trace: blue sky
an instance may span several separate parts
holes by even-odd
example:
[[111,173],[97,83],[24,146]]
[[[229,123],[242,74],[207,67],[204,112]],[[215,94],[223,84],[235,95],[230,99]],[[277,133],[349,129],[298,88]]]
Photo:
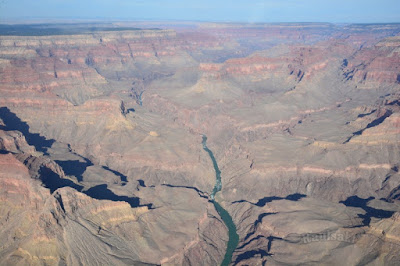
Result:
[[124,19],[141,20],[145,19],[158,20],[189,20],[212,21],[269,22],[363,22],[369,23],[374,22],[400,22],[400,0],[334,0],[330,1],[324,0],[205,0],[199,1],[187,0],[56,0],[0,0],[0,21],[6,21],[11,19],[28,18],[53,18]]

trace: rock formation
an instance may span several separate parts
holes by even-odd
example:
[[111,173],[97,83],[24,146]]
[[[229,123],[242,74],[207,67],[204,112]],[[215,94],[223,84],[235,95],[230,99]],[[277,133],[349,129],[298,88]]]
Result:
[[212,150],[221,173],[222,189],[215,198],[233,219],[240,239],[230,264],[237,265],[320,264],[395,265],[400,263],[400,177],[399,170],[400,102],[400,29],[399,25],[267,24],[263,25],[194,23],[189,27],[153,23],[136,23],[141,29],[79,32],[69,35],[26,36],[15,34],[0,37],[0,240],[0,265],[26,264],[33,265],[79,264],[140,265],[154,264],[177,265],[218,265],[223,261],[228,239],[228,229],[210,199],[216,178],[213,163],[202,147],[202,133],[208,136],[207,147]]

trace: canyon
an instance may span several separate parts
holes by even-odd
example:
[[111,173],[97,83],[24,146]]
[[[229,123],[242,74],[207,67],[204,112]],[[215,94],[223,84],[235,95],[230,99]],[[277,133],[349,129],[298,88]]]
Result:
[[[221,265],[232,240],[233,226],[238,239],[228,265],[396,265],[400,263],[400,24],[275,23],[269,24],[149,22],[115,22],[94,24],[3,26],[0,32],[0,265]],[[220,209],[226,212],[233,224],[227,225]]]

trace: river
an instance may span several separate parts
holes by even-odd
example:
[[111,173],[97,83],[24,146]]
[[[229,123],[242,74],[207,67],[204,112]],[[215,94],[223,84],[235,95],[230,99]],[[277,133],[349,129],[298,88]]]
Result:
[[215,158],[211,150],[207,146],[206,141],[207,143],[207,137],[204,135],[202,135],[203,139],[202,142],[203,148],[209,155],[212,161],[213,165],[216,175],[216,181],[215,185],[211,194],[211,200],[214,205],[216,210],[227,227],[228,229],[229,238],[225,255],[223,260],[220,266],[227,266],[232,261],[232,257],[233,253],[237,246],[239,241],[239,237],[236,231],[236,227],[230,215],[227,210],[226,210],[216,201],[215,196],[217,192],[221,191],[222,187],[221,176],[221,172],[219,168]]

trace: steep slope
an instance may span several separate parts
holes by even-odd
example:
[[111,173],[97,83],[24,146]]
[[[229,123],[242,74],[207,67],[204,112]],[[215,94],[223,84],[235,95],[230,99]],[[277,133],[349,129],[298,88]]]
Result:
[[[0,36],[0,189],[0,215],[1,231],[0,264],[131,264],[218,265],[224,259],[228,238],[228,230],[209,199],[216,181],[213,164],[202,146],[202,134],[207,134],[209,147],[221,172],[222,191],[214,195],[232,217],[239,236],[239,244],[233,255],[232,264],[242,265],[313,264],[399,264],[398,222],[400,177],[399,172],[399,48],[399,25],[266,24],[257,25],[195,23],[189,28],[171,25],[174,29],[123,30],[48,36]],[[141,25],[150,28],[159,27],[155,22]]]

